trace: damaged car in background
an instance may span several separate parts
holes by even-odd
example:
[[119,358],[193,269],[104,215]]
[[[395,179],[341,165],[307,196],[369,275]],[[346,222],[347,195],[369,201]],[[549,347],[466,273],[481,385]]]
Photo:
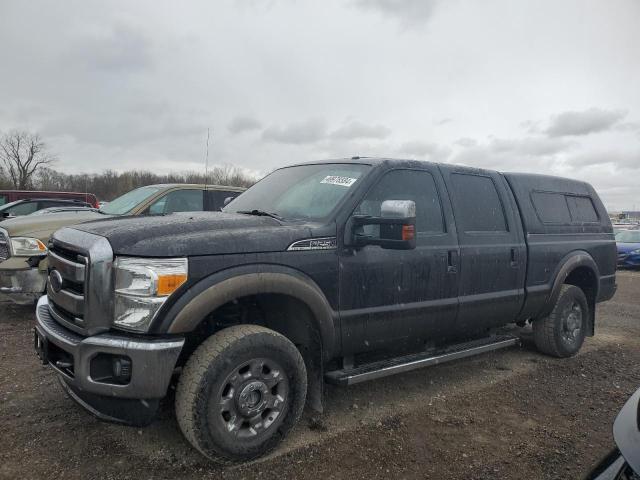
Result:
[[221,209],[225,202],[235,197],[246,189],[240,187],[209,185],[173,184],[143,186],[117,198],[100,210],[94,209],[67,210],[39,215],[29,215],[5,221],[0,224],[0,302],[9,302],[26,305],[35,303],[38,298],[44,294],[47,280],[47,256],[49,238],[54,231],[63,227],[113,216],[158,215],[187,211],[216,211]]
[[609,217],[594,189],[588,183],[550,176],[511,173],[407,160],[356,158],[296,165],[274,171],[218,212],[107,219],[60,229],[50,239],[47,294],[38,301],[35,349],[44,364],[54,369],[67,395],[101,419],[136,425],[149,424],[172,385],[176,386],[175,411],[180,430],[196,449],[215,462],[250,461],[276,447],[300,418],[304,405],[322,412],[324,384],[350,385],[516,345],[520,339],[501,330],[506,324],[532,325],[535,344],[541,352],[556,357],[574,356],[597,327],[596,304],[611,299],[615,292],[616,246]]

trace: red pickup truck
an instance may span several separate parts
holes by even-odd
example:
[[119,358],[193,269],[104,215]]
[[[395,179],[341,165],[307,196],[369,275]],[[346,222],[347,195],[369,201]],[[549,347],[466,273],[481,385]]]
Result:
[[93,208],[98,208],[98,201],[95,195],[91,193],[67,192],[35,191],[13,190],[0,190],[0,206],[15,201],[23,199],[37,198],[42,199],[42,198],[53,199],[79,200],[90,204]]

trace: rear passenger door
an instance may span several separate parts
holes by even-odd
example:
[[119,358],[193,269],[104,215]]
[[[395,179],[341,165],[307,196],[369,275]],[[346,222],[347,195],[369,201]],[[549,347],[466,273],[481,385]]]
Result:
[[524,298],[526,251],[520,220],[513,196],[502,176],[496,172],[453,166],[440,166],[451,197],[460,248],[460,264],[459,305],[457,328],[459,332],[470,332],[482,330],[514,321],[521,308]]

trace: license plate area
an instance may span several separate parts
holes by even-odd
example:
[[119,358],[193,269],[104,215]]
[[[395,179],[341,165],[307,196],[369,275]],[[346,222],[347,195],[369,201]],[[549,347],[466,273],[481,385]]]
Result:
[[56,368],[57,370],[71,378],[74,378],[74,358],[72,354],[59,347],[55,344],[49,341],[36,330],[34,334],[34,348],[43,365],[49,364]]
[[34,347],[36,354],[40,360],[43,365],[49,364],[49,360],[48,351],[49,343],[47,339],[39,333],[37,329],[34,329]]

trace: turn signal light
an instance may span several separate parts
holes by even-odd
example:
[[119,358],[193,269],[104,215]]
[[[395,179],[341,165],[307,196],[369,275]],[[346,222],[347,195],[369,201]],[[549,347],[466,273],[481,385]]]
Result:
[[157,296],[168,296],[176,290],[183,284],[187,281],[187,275],[181,273],[179,274],[175,274],[163,275],[158,277],[157,286]]
[[413,225],[404,225],[402,228],[402,240],[405,241],[410,241],[414,239],[415,237],[415,226]]

